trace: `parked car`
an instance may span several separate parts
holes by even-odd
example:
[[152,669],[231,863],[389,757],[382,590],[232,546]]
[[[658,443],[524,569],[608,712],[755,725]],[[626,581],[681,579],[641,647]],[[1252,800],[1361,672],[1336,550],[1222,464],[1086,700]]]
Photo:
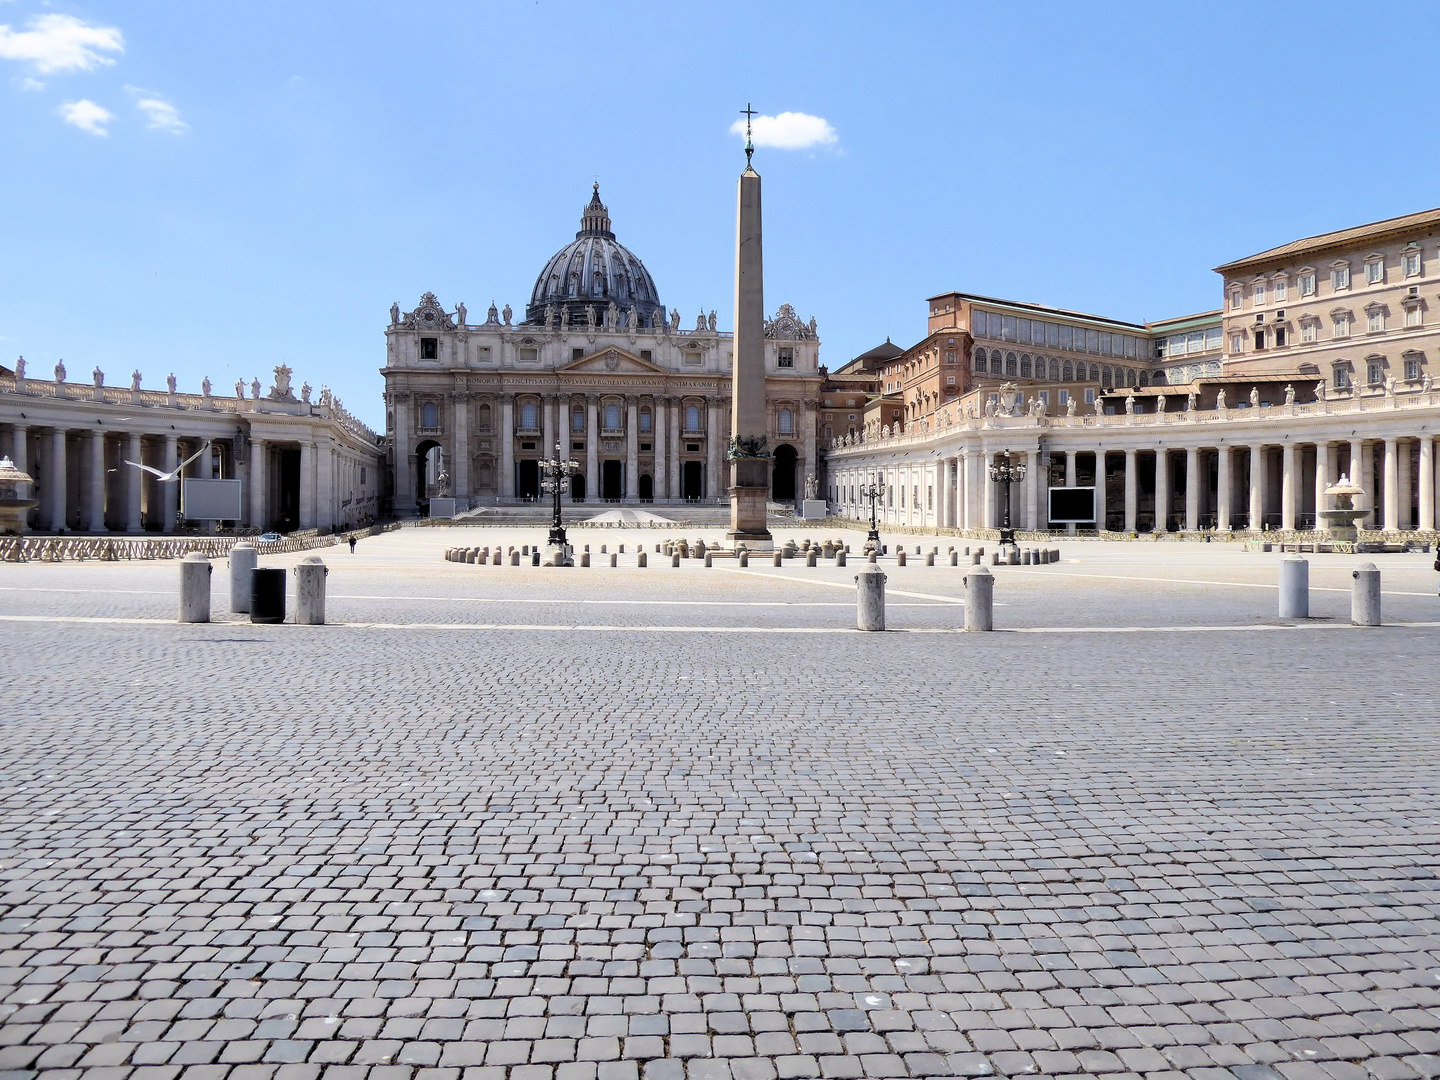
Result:
[[273,532],[268,532],[260,535],[258,539],[260,543],[274,543],[279,542],[282,538],[280,534]]

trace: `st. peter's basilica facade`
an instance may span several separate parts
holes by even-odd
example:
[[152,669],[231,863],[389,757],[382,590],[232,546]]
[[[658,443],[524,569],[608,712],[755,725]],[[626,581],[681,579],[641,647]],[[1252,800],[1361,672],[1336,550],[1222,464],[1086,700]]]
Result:
[[[538,499],[541,462],[560,444],[562,457],[578,462],[564,493],[569,501],[635,503],[724,502],[733,336],[716,330],[715,313],[697,318],[693,329],[681,329],[679,310],[667,314],[649,272],[635,255],[617,241],[596,187],[575,238],[548,261],[537,279],[522,320],[491,305],[483,322],[470,324],[463,303],[449,313],[430,292],[408,313],[392,305],[384,369],[387,439],[395,515],[403,517],[425,512],[432,495],[453,494],[459,508]],[[773,500],[796,500],[817,470],[816,409],[821,380],[815,322],[803,323],[787,303],[766,324],[766,389]]]

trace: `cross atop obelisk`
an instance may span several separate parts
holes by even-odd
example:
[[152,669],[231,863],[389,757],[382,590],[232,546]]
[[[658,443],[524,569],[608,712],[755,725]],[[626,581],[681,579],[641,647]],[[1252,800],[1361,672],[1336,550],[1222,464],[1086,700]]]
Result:
[[770,484],[770,454],[767,447],[761,195],[761,180],[751,161],[754,150],[750,124],[755,113],[747,103],[746,167],[738,181],[735,307],[735,329],[733,343],[731,441],[727,455],[730,464],[731,530],[726,536],[734,549],[773,550],[773,539],[767,527],[766,509]]

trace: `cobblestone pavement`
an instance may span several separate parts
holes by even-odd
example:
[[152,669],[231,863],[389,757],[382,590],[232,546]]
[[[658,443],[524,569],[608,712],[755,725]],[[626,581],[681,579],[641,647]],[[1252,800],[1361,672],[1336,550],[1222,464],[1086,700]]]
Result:
[[[1343,628],[1349,563],[1311,562],[1330,620],[1275,630],[1272,557],[1178,545],[1064,545],[1066,563],[999,572],[997,622],[1040,633],[855,635],[847,570],[595,569],[559,579],[528,568],[454,566],[437,559],[455,529],[362,541],[360,554],[326,553],[338,626],[173,625],[175,564],[0,566],[0,643],[7,699],[0,774],[0,1077],[574,1080],[770,1080],[777,1077],[1080,1076],[1257,1080],[1440,1076],[1440,719],[1434,627]],[[931,631],[959,625],[957,571],[891,566],[891,624]],[[1387,618],[1435,619],[1431,555],[1386,559]],[[496,623],[586,630],[481,628]]]

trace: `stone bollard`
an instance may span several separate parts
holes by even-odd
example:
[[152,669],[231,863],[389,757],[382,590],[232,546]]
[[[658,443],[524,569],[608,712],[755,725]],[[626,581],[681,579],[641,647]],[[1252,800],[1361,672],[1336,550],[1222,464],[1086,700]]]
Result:
[[510,566],[519,566],[520,562],[520,552],[512,550],[510,554]]
[[847,555],[846,550],[842,548],[835,554],[835,563],[837,567],[844,567],[846,564],[846,559]]
[[647,558],[647,554],[642,547],[637,554],[637,566],[643,568],[647,567],[648,563]]
[[258,550],[251,544],[243,542],[232,547],[229,559],[230,587],[230,611],[237,613],[248,613],[250,608],[250,596],[251,576],[258,563]]
[[739,552],[737,560],[740,567],[748,567],[748,550],[743,549]]
[[1040,549],[1035,552],[1039,564],[1044,565],[1049,563],[1049,553],[1048,549]]
[[885,627],[884,596],[886,576],[877,566],[868,566],[854,577],[857,584],[857,629],[864,631],[883,631]]
[[678,551],[676,551],[671,553],[671,564],[672,568],[678,568],[681,563],[681,557]]
[[613,568],[618,566],[618,558],[617,553],[609,553],[609,565]]
[[970,556],[971,562],[972,565],[977,566],[981,565],[982,556],[978,551]]
[[537,567],[541,566],[541,553],[539,545],[535,545],[532,550],[530,558],[532,566]]
[[497,546],[491,560],[492,565],[499,566],[503,564],[503,551]]
[[302,560],[295,568],[296,580],[296,625],[323,625],[325,620],[326,582],[328,569],[319,556],[311,555]]
[[530,548],[528,544],[522,546],[522,556],[528,557],[530,553]]
[[983,557],[985,553],[985,548],[982,546],[976,548],[976,553]]
[[868,554],[868,562],[871,564],[876,564],[878,560],[878,551],[872,549]]
[[252,575],[250,606],[250,619],[251,623],[276,624],[284,622],[286,598],[286,572],[279,568],[256,568]]
[[1380,572],[1372,562],[1361,563],[1352,573],[1352,625],[1361,626],[1381,626],[1381,587]]
[[600,548],[600,554],[607,554],[607,545],[602,544]]
[[953,567],[958,566],[959,553],[952,548],[949,554],[950,558],[950,565]]
[[1060,560],[1060,554],[1058,549],[1051,549],[1051,563],[1058,563]]
[[996,551],[991,553],[991,565],[996,566],[1000,566],[1002,561],[1000,552]]
[[467,564],[472,564],[476,563],[478,556],[478,549],[468,549],[465,560]]
[[774,567],[779,568],[783,566],[783,551],[777,551],[773,553],[772,563]]
[[815,568],[817,564],[818,549],[813,547],[806,549],[806,564],[807,568]]
[[965,631],[993,631],[993,599],[994,577],[983,565],[969,572],[964,579],[965,590],[964,627]]
[[935,557],[936,553],[932,551],[926,555],[926,565],[932,568],[935,564]]
[[621,543],[618,547],[618,553],[625,553],[625,545]]
[[579,567],[586,568],[590,567],[590,554],[587,549],[587,551],[581,553]]
[[896,553],[896,565],[902,567],[906,565],[906,550],[902,547],[898,547]]
[[[712,567],[712,554],[707,551],[704,558],[704,566],[708,568]],[[678,566],[678,563],[673,564]]]
[[207,557],[199,552],[192,552],[182,559],[180,567],[180,579],[178,621],[182,623],[209,623],[211,611],[210,582],[212,567]]
[[1031,553],[1028,548],[1021,553],[1021,565],[1027,566],[1031,565]]
[[1304,619],[1309,617],[1308,575],[1309,563],[1297,555],[1283,559],[1280,564],[1278,616],[1282,619]]
[[1019,564],[1019,548],[1012,546],[1005,551],[1005,564],[1013,566]]

